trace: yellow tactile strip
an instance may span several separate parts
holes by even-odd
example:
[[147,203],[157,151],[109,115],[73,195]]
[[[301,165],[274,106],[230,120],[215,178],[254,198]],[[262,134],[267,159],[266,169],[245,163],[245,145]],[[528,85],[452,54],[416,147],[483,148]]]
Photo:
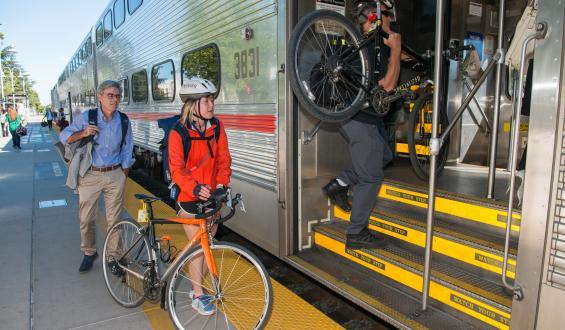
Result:
[[[265,329],[342,329],[341,326],[276,281],[271,278],[274,299],[272,312],[268,323]],[[143,308],[149,321],[154,329],[174,329],[173,325],[167,312],[160,309],[158,305],[147,302],[143,304]],[[125,191],[125,209],[136,219],[137,212],[141,205],[139,201],[135,199],[134,194],[141,193],[149,194],[145,189],[131,179],[128,179]],[[180,225],[166,225],[166,234],[171,236],[171,244],[180,248],[186,244],[186,237]],[[174,210],[162,202],[157,202],[153,204],[154,214],[156,218],[164,218],[174,216]],[[157,226],[157,235],[161,232],[165,226]]]

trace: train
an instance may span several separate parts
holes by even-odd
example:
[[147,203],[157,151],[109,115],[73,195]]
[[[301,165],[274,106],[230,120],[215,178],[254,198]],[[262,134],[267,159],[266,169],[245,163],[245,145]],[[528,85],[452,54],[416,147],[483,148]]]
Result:
[[[565,217],[563,213],[564,142],[563,51],[565,2],[544,0],[533,1],[455,0],[396,1],[396,18],[403,42],[420,54],[433,53],[439,28],[436,20],[444,8],[444,45],[472,44],[478,51],[483,68],[509,47],[517,26],[530,14],[531,24],[546,25],[546,33],[532,42],[531,84],[519,85],[526,72],[512,69],[499,59],[500,72],[488,76],[450,135],[447,167],[437,181],[437,189],[430,193],[427,183],[414,176],[406,159],[406,124],[400,118],[393,139],[396,159],[387,169],[368,227],[389,237],[389,247],[375,250],[353,250],[345,248],[345,230],[350,214],[330,204],[320,188],[350,162],[347,145],[336,124],[321,123],[301,108],[289,84],[289,39],[298,20],[316,10],[331,10],[352,19],[353,0],[112,0],[94,23],[50,90],[53,109],[64,108],[67,117],[97,106],[96,86],[107,78],[120,82],[123,92],[119,109],[131,119],[136,155],[149,170],[162,167],[160,144],[165,134],[158,126],[158,120],[180,114],[179,88],[190,75],[208,78],[219,87],[215,114],[225,125],[232,157],[232,187],[243,195],[247,212],[240,212],[228,225],[235,232],[395,327],[408,329],[435,328],[555,329],[565,322],[560,307],[565,300]],[[459,61],[443,61],[442,101],[450,120],[471,88],[462,78]],[[526,161],[522,204],[509,199],[506,189],[513,175],[514,154]],[[522,92],[531,94],[531,112],[523,115],[516,108]],[[429,199],[435,200],[433,229],[425,221]],[[428,229],[433,234],[430,245],[425,242]],[[430,266],[425,255],[426,248],[432,255]],[[400,115],[408,115],[409,105]]]

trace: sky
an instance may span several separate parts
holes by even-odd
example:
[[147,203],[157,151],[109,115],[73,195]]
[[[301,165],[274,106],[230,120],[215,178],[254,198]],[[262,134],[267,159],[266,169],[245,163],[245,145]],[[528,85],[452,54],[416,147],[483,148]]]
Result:
[[55,84],[63,69],[86,36],[109,2],[108,0],[0,0],[0,31],[4,33],[3,47],[13,44],[17,52],[17,59],[30,77],[35,82],[34,89],[38,92],[42,105],[51,104],[50,91]]

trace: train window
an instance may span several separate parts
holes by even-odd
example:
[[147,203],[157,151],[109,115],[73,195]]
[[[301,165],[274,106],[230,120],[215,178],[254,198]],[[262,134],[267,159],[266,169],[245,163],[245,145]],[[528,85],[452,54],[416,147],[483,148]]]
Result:
[[172,101],[174,97],[175,89],[174,66],[173,62],[170,60],[161,63],[154,66],[151,72],[152,93],[154,101]]
[[211,44],[189,52],[184,55],[182,59],[182,78],[183,80],[193,76],[196,76],[210,80],[219,88],[220,86],[220,57],[218,48],[215,44]]
[[122,97],[120,101],[122,103],[129,104],[129,81],[127,77],[120,79],[120,83],[122,90]]
[[114,25],[116,29],[122,25],[125,20],[125,4],[124,0],[116,0],[114,3],[113,7],[114,15]]
[[141,5],[143,2],[143,0],[128,0],[128,11],[130,15],[134,13]]
[[132,74],[131,81],[132,79],[132,96],[133,102],[138,103],[146,103],[148,99],[148,89],[147,74],[146,70],[142,70]]
[[103,41],[103,31],[102,24],[101,22],[97,25],[96,30],[96,46],[98,46],[102,45]]
[[111,36],[112,32],[112,12],[110,11],[108,11],[104,17],[103,23],[104,25],[104,40],[105,40]]

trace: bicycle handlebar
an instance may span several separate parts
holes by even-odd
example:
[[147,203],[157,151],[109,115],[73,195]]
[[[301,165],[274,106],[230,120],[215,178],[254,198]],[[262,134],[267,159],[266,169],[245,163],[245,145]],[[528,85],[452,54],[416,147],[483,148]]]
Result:
[[218,218],[217,223],[222,223],[230,219],[235,213],[235,207],[242,199],[241,193],[237,193],[235,197],[231,199],[231,187],[224,190],[219,192],[217,191],[212,194],[212,195],[207,201],[199,202],[197,204],[197,209],[201,212],[207,208],[213,207],[210,211],[195,215],[195,219],[201,219],[208,218],[214,215],[222,209],[224,203],[227,203],[231,210],[226,216]]

